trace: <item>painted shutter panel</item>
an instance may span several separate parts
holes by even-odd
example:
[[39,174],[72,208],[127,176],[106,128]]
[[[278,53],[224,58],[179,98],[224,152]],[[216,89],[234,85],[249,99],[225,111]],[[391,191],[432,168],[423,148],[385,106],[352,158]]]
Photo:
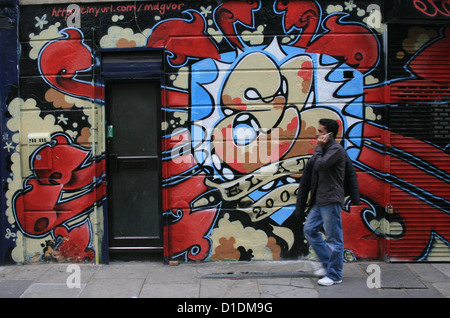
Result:
[[[423,46],[420,52],[416,52],[406,65],[399,52],[412,51],[407,42],[400,41],[397,32],[408,30],[410,37],[414,36],[414,25],[390,25],[390,35],[388,53],[390,78],[406,78],[390,86],[390,96],[391,102],[388,108],[388,124],[390,131],[390,147],[386,150],[389,157],[390,169],[386,179],[391,184],[390,199],[394,212],[390,217],[398,222],[391,222],[391,226],[401,225],[401,229],[404,233],[400,239],[387,241],[387,251],[389,259],[393,261],[417,260],[426,261],[450,261],[450,255],[450,173],[450,74],[442,68],[446,54],[450,54],[450,42],[444,46],[445,52],[438,52],[433,46],[433,41]],[[438,30],[437,26],[429,27]],[[411,76],[413,68],[415,76]]]

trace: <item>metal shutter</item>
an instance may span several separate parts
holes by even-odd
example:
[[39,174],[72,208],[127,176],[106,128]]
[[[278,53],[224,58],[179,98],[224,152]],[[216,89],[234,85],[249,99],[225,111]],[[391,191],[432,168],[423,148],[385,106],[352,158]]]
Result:
[[[401,41],[400,33],[406,34],[406,30],[411,30],[413,25],[398,24],[390,26],[388,53],[389,66],[388,70],[390,78],[404,78],[405,80],[394,82],[390,87],[390,101],[387,124],[390,130],[390,144],[386,151],[389,159],[390,170],[386,177],[390,187],[390,201],[396,214],[402,218],[405,226],[404,235],[400,239],[387,241],[387,253],[390,261],[450,261],[450,194],[450,74],[438,71],[444,61],[438,58],[450,53],[450,40],[445,52],[433,52],[433,46],[414,64],[415,70],[422,75],[412,79],[404,60],[398,58],[398,52],[405,48],[405,43]],[[437,30],[438,26],[429,26]]]

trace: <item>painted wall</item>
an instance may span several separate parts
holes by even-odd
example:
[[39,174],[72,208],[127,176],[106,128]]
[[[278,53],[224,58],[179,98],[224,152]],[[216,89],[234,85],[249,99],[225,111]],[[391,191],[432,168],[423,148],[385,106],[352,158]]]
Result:
[[[19,37],[21,53],[19,91],[3,111],[6,123],[2,147],[6,153],[4,192],[6,204],[4,231],[10,235],[2,238],[14,246],[4,257],[16,262],[63,261],[103,262],[106,198],[103,88],[98,79],[99,48],[165,47],[165,78],[162,89],[163,209],[165,220],[165,256],[180,260],[233,260],[288,259],[311,254],[303,236],[302,226],[293,216],[299,179],[305,164],[314,149],[318,118],[334,118],[340,122],[339,138],[356,166],[363,204],[355,207],[347,200],[343,214],[346,259],[383,258],[396,243],[414,244],[415,250],[402,257],[406,260],[450,260],[449,236],[450,230],[448,140],[433,141],[404,135],[391,129],[388,109],[400,104],[391,100],[391,92],[409,81],[444,87],[444,92],[433,100],[448,106],[449,63],[442,65],[442,77],[430,77],[418,66],[430,60],[429,49],[449,52],[449,29],[437,24],[432,27],[412,26],[394,36],[404,47],[396,53],[403,72],[394,78],[388,68],[383,37],[387,32],[383,19],[384,5],[382,1],[342,1],[339,5],[334,2],[302,1],[226,1],[220,5],[215,1],[81,3],[70,8],[65,4],[20,7]],[[409,225],[419,217],[426,220],[429,214],[437,215],[438,221],[422,226],[419,238]],[[415,212],[396,204],[386,213],[386,206],[393,203],[391,193],[400,193],[401,201],[413,200]],[[392,160],[397,160],[413,169],[406,174],[391,171]],[[433,184],[420,182],[421,172],[440,185],[439,191]]]

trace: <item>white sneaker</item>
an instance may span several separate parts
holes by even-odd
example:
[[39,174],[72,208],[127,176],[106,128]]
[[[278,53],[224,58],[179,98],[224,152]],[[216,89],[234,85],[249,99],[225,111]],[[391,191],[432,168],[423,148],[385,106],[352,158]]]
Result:
[[319,268],[321,269],[318,269],[314,271],[314,275],[317,277],[324,277],[326,275],[327,271],[327,270],[323,268]]
[[319,280],[318,279],[318,284],[322,286],[331,286],[335,284],[338,284],[342,282],[342,280],[336,281],[335,281],[331,279],[326,276]]

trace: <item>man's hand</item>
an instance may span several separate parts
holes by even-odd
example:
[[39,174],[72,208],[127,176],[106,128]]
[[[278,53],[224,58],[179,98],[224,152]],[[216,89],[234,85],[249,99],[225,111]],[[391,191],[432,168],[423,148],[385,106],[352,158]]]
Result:
[[328,134],[324,134],[326,135],[319,136],[317,139],[317,145],[323,147],[330,139],[330,135]]

